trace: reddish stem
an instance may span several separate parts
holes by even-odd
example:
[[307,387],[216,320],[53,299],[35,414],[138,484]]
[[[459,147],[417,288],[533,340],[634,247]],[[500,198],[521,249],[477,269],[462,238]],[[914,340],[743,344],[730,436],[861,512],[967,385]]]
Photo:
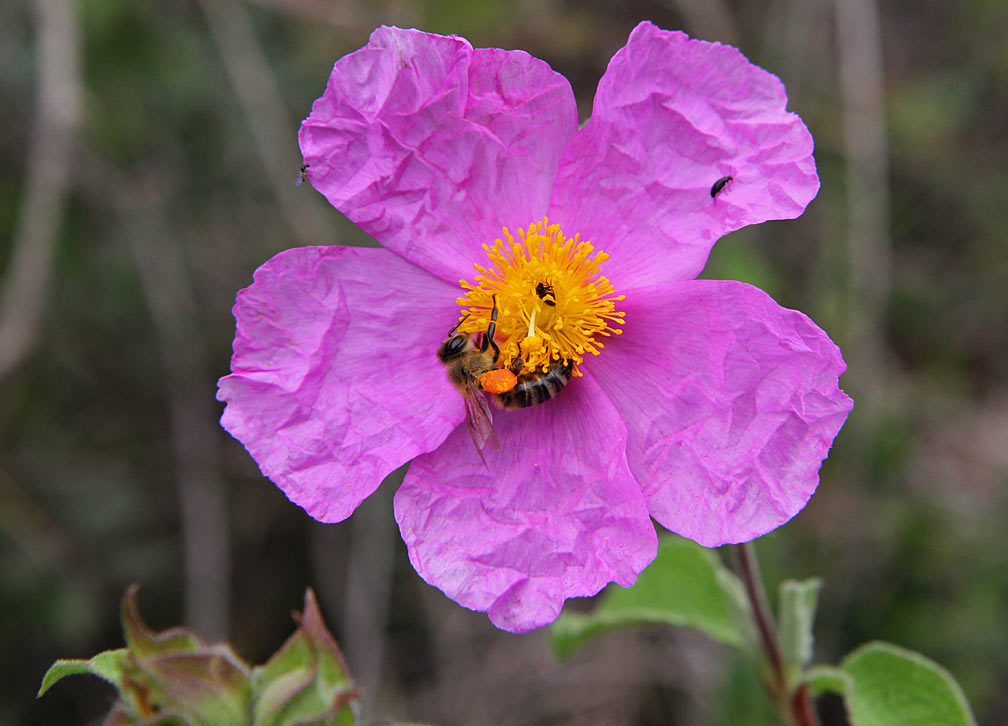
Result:
[[801,684],[796,690],[792,698],[791,708],[796,722],[798,726],[819,726],[818,717],[813,705],[809,684]]
[[772,682],[766,684],[771,696],[791,726],[819,726],[818,719],[812,704],[810,692],[807,684],[800,685],[793,693],[789,692],[783,661],[777,639],[774,619],[770,612],[767,597],[757,563],[754,549],[751,543],[743,543],[735,548],[738,573],[743,583],[764,653],[771,670]]

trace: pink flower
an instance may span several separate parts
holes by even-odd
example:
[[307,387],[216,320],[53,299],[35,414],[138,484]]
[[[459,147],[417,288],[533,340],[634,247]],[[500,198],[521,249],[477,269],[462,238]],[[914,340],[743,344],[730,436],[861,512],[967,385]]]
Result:
[[[315,519],[342,521],[398,466],[413,461],[395,500],[395,516],[417,573],[465,607],[486,612],[497,627],[520,633],[552,622],[567,597],[593,595],[611,581],[628,587],[655,556],[657,539],[651,519],[706,546],[751,540],[786,522],[802,508],[818,484],[818,470],[853,403],[837,386],[845,363],[827,335],[802,313],[782,308],[760,290],[739,282],[695,280],[718,237],[751,223],[799,216],[818,190],[811,135],[797,116],[786,111],[786,94],[778,78],[752,65],[736,50],[641,23],[612,60],[599,85],[591,118],[581,129],[568,81],[525,52],[472,48],[464,39],[382,27],[364,48],[339,60],[299,134],[309,181],[385,248],[307,247],[285,251],[264,264],[238,297],[232,374],[220,380],[224,427],[245,445],[264,473]],[[542,405],[493,413],[499,448],[476,449],[465,422],[465,404],[436,355],[453,324],[478,342],[496,302],[500,369],[522,358],[521,374],[567,364],[574,377]]]

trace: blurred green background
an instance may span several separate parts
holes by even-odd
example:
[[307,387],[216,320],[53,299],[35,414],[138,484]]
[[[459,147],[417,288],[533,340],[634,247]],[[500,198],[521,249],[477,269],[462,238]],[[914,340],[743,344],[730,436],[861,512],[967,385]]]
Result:
[[[216,425],[215,379],[228,372],[234,295],[270,255],[301,244],[367,243],[366,238],[308,186],[293,186],[301,161],[295,135],[336,59],[366,43],[370,30],[383,23],[466,36],[474,45],[525,49],[571,79],[584,118],[605,65],[639,19],[739,46],[750,59],[779,75],[816,140],[822,190],[801,219],[745,229],[719,242],[704,276],[754,281],[784,305],[808,312],[843,347],[850,369],[841,382],[857,403],[823,470],[820,489],[797,519],[758,543],[767,578],[824,576],[816,660],[833,663],[862,641],[881,638],[919,651],[947,666],[963,685],[982,724],[1008,723],[1008,81],[1008,6],[1001,0],[796,0],[537,1],[471,0],[209,0],[172,2],[15,0],[0,7],[0,724],[98,724],[113,695],[97,679],[70,679],[34,701],[43,672],[58,657],[84,657],[121,644],[117,608],[127,584],[140,582],[140,608],[154,628],[186,622],[212,638],[229,638],[248,660],[263,661],[293,628],[288,616],[311,584],[367,695],[372,714],[451,724],[756,724],[755,692],[728,652],[691,633],[644,630],[609,635],[560,664],[551,656],[544,633],[509,636],[422,583],[409,566],[390,511],[400,471],[345,524],[324,526],[312,521],[261,475],[243,449]],[[825,724],[844,724],[839,703],[821,703]]]

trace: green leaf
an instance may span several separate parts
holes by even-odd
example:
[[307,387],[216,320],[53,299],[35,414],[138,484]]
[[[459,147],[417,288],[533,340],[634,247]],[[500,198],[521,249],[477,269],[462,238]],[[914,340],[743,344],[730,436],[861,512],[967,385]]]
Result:
[[799,677],[806,665],[811,661],[813,652],[813,626],[818,596],[821,586],[819,578],[800,582],[789,580],[782,582],[779,589],[778,620],[778,636],[787,682],[792,685]]
[[204,645],[197,635],[187,628],[178,627],[159,632],[152,631],[141,617],[137,601],[138,585],[134,584],[128,588],[121,605],[121,619],[127,646],[136,656],[152,656],[165,653],[196,652]]
[[252,690],[251,671],[233,652],[227,644],[204,646],[197,652],[161,653],[153,657],[135,658],[138,666],[149,679],[152,691],[157,694],[160,707],[169,712],[176,712],[190,723],[206,726],[246,726]]
[[[304,667],[294,663],[286,669],[272,666],[273,659],[263,668],[273,672],[261,672],[257,669],[255,677],[257,696],[254,706],[254,726],[279,726],[283,709],[312,684],[315,676],[314,663],[306,663]],[[310,654],[305,646],[300,649],[310,660]],[[285,658],[291,658],[288,654]]]
[[721,563],[716,553],[689,540],[670,536],[660,541],[656,560],[639,576],[635,585],[629,588],[609,587],[602,604],[591,615],[563,614],[550,629],[552,643],[557,655],[564,658],[589,639],[617,628],[645,624],[685,626],[697,628],[713,639],[737,647],[740,641],[727,596],[720,582],[722,578],[735,579]]
[[760,679],[758,670],[752,667],[752,662],[744,657],[733,657],[729,661],[718,686],[709,702],[712,713],[709,723],[713,726],[781,726],[780,715],[767,693]]
[[811,686],[814,694],[818,696],[830,692],[844,696],[849,688],[851,680],[849,676],[838,667],[830,666],[817,666],[807,670],[803,675],[803,681]]
[[844,661],[840,669],[849,677],[845,700],[853,726],[975,726],[976,722],[960,687],[945,669],[922,655],[890,644],[876,642],[864,645],[852,653]]
[[325,625],[312,591],[307,591],[304,612],[298,617],[298,630],[265,665],[252,669],[225,644],[206,645],[191,629],[179,627],[153,632],[141,618],[136,598],[137,587],[132,586],[122,600],[122,620],[128,647],[99,654],[89,660],[59,660],[45,674],[39,692],[40,696],[64,676],[83,673],[98,675],[118,687],[119,699],[104,722],[110,726],[247,726],[253,718],[255,726],[353,726],[358,695],[338,645]]
[[65,659],[57,660],[48,670],[44,676],[37,697],[41,697],[52,685],[68,675],[89,674],[98,676],[121,689],[123,665],[128,657],[128,650],[123,648],[118,650],[105,651],[96,655],[89,660],[77,659]]
[[47,671],[44,676],[42,683],[37,693],[37,697],[41,697],[52,685],[60,680],[64,677],[70,675],[91,673],[88,660],[81,660],[62,659],[56,661]]
[[313,592],[309,589],[306,593],[305,608],[299,619],[299,628],[264,665],[253,670],[257,696],[253,708],[254,726],[353,726],[352,704],[357,700],[357,692],[337,644],[325,624]]
[[726,599],[737,637],[737,648],[754,660],[759,661],[762,657],[762,646],[751,608],[751,604],[745,590],[743,583],[736,575],[726,568],[723,567],[716,572],[716,578]]

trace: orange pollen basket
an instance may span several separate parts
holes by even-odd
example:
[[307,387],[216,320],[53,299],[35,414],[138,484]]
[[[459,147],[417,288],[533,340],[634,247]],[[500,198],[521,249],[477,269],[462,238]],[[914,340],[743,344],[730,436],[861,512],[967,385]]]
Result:
[[505,393],[514,389],[517,383],[517,378],[513,372],[507,369],[493,369],[484,373],[480,377],[479,382],[482,389],[492,394],[500,394]]

